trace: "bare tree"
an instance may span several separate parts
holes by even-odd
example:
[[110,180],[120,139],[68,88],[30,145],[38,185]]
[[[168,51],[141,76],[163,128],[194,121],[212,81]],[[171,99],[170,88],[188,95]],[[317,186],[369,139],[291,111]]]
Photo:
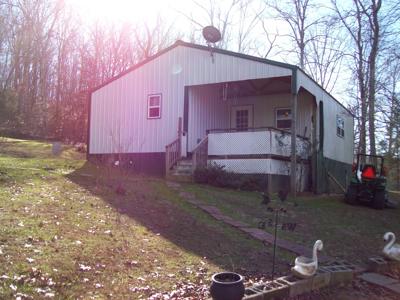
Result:
[[[359,151],[363,153],[367,153],[367,136],[369,141],[369,150],[371,154],[376,154],[376,102],[377,84],[376,80],[377,72],[377,68],[380,58],[384,56],[385,49],[381,47],[383,43],[394,42],[389,40],[393,33],[392,29],[395,22],[399,20],[399,16],[398,12],[399,4],[395,2],[386,2],[388,5],[383,13],[381,0],[353,0],[351,8],[346,8],[340,7],[336,0],[332,0],[332,4],[340,22],[343,24],[351,39],[349,50],[354,49],[354,53],[348,53],[352,56],[355,63],[352,69],[358,85],[358,92],[357,101],[359,102],[360,114],[360,134]],[[368,137],[367,134],[367,124],[368,126]]]
[[[215,0],[210,0],[204,3],[196,0],[192,0],[193,4],[196,8],[196,16],[192,13],[189,14],[181,11],[180,13],[189,20],[193,27],[193,31],[190,35],[192,36],[192,40],[200,43],[205,40],[201,36],[202,29],[206,26],[211,25],[217,28],[221,33],[221,41],[217,42],[217,47],[225,49],[229,47],[232,37],[232,27],[235,11],[241,6],[248,7],[244,5],[252,0],[246,0],[241,4],[242,1],[238,0],[231,0],[228,2],[223,2]],[[245,33],[242,29],[241,39],[243,43]],[[244,21],[246,20],[239,20],[239,23]]]
[[275,11],[276,17],[285,22],[289,27],[289,32],[285,36],[289,38],[294,45],[293,49],[288,51],[291,53],[295,53],[298,58],[298,65],[304,70],[306,63],[306,48],[311,41],[316,38],[314,37],[312,29],[322,21],[322,17],[311,18],[313,8],[315,7],[310,0],[287,0],[283,1],[271,0],[267,0],[266,3],[268,7]]
[[154,24],[147,23],[139,24],[134,28],[134,43],[137,47],[136,50],[137,60],[141,61],[151,56],[170,45],[174,41],[178,39],[182,36],[181,34],[176,32],[173,23],[168,22],[161,17],[161,15],[158,15],[155,20]]
[[338,79],[341,73],[342,63],[345,51],[345,45],[344,41],[341,37],[341,30],[330,21],[321,23],[318,28],[313,28],[314,33],[312,34],[314,38],[310,40],[307,51],[305,54],[305,69],[311,76],[315,80],[325,89],[329,92],[333,90]]

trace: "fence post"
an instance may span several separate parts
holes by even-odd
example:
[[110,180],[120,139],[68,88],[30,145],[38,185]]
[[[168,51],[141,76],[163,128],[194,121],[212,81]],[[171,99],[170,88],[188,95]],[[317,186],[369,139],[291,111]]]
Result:
[[180,159],[181,155],[182,139],[182,117],[179,117],[178,122],[178,141],[179,139],[178,144],[178,158],[176,159]]
[[169,151],[168,146],[164,147],[166,148],[165,155],[165,165],[166,175],[168,175],[169,171]]

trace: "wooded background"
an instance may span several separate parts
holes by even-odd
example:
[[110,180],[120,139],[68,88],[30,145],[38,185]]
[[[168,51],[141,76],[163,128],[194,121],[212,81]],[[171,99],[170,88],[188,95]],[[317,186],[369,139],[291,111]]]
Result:
[[85,24],[68,1],[56,0],[0,0],[0,126],[3,133],[28,135],[61,140],[69,142],[84,142],[86,138],[88,91],[130,67],[180,39],[201,44],[205,43],[200,31],[204,26],[213,25],[221,31],[222,39],[216,47],[296,64],[303,69],[322,86],[339,98],[356,115],[356,151],[367,153],[382,153],[391,158],[399,158],[400,138],[400,109],[399,96],[400,74],[400,2],[392,0],[353,0],[345,1],[287,0],[283,1],[267,0],[201,0],[191,1],[190,11],[175,10],[167,15],[161,13],[146,22],[113,23],[100,21]]

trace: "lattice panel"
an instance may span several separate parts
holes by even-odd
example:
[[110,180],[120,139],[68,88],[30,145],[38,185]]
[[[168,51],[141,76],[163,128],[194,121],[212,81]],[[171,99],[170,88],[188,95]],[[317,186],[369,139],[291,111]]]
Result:
[[269,131],[265,131],[255,132],[237,132],[215,133],[209,133],[209,140],[208,155],[242,155],[263,154],[267,154],[271,152],[271,136]]

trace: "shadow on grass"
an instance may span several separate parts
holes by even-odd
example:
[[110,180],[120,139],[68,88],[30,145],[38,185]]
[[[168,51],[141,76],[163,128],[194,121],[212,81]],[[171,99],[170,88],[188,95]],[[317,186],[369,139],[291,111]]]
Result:
[[[271,255],[267,252],[273,249],[266,249],[262,243],[248,237],[237,230],[215,220],[205,213],[193,207],[179,198],[178,193],[169,189],[163,179],[137,176],[122,176],[118,177],[113,175],[102,176],[107,169],[103,167],[96,168],[92,163],[86,163],[83,167],[68,175],[69,179],[102,199],[120,212],[140,223],[155,234],[159,234],[187,252],[193,253],[200,257],[206,257],[210,261],[226,270],[233,270],[246,275],[267,274],[271,271]],[[122,196],[115,193],[115,189],[121,181],[126,189],[126,195]],[[283,260],[277,260],[277,270],[288,271],[288,266]]]

